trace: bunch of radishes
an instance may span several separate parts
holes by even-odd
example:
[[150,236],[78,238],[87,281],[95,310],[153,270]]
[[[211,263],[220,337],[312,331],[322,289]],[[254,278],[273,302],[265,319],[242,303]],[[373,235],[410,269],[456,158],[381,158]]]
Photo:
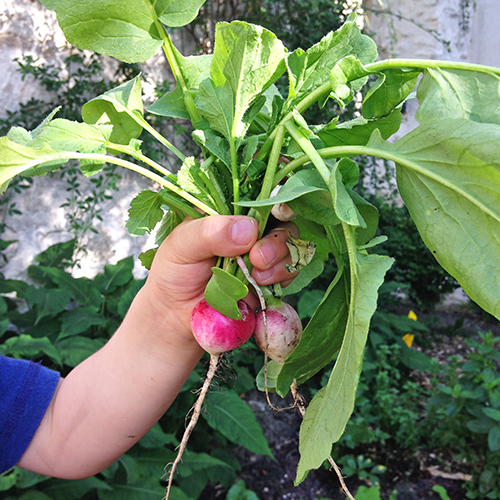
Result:
[[166,499],[168,500],[175,470],[181,459],[190,436],[199,418],[204,400],[217,369],[221,356],[226,352],[232,351],[247,342],[253,333],[257,344],[264,352],[267,357],[278,363],[283,364],[284,360],[294,349],[299,342],[302,331],[302,325],[299,317],[295,309],[285,302],[278,299],[273,301],[273,305],[266,305],[265,300],[255,284],[257,294],[261,302],[261,308],[255,313],[244,300],[238,300],[237,305],[241,315],[241,319],[233,319],[226,316],[215,309],[203,298],[192,311],[191,324],[193,334],[199,344],[210,356],[210,366],[203,385],[193,409],[191,419],[184,433],[176,458],[171,467],[169,474],[169,480],[166,492]]

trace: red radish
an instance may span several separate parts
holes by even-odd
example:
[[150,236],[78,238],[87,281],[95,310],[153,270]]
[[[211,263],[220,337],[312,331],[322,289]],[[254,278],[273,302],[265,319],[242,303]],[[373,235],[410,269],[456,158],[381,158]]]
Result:
[[225,316],[211,307],[204,298],[195,307],[191,316],[191,325],[193,333],[197,341],[203,349],[212,355],[217,356],[224,352],[230,351],[244,344],[251,336],[255,327],[255,316],[249,305],[243,300],[238,301],[238,307],[243,317],[239,320],[235,320]]
[[238,308],[242,315],[241,320],[235,320],[225,316],[210,306],[206,300],[202,299],[194,308],[191,315],[191,325],[193,334],[197,341],[204,350],[210,354],[210,366],[203,385],[193,408],[192,417],[185,431],[175,460],[170,470],[165,500],[169,499],[174,474],[177,466],[180,462],[190,436],[201,413],[203,403],[217,369],[220,357],[223,353],[237,348],[244,344],[251,336],[254,330],[256,321],[254,313],[248,304],[242,300],[237,301]]
[[268,306],[266,310],[267,326],[267,349],[266,346],[266,335],[263,311],[259,311],[256,318],[256,325],[254,333],[254,337],[259,347],[266,353],[269,358],[278,363],[283,364],[284,360],[294,349],[299,342],[302,331],[302,325],[299,316],[292,306],[284,302],[278,305]]

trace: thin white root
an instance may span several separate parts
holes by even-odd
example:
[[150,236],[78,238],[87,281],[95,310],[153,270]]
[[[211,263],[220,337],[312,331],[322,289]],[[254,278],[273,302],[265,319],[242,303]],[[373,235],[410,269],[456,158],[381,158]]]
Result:
[[[349,500],[356,500],[350,492],[343,478],[341,470],[331,456],[329,455],[328,460],[331,466],[337,475],[343,492]],[[306,405],[303,396],[299,393],[295,379],[291,386],[291,392],[296,405],[303,418],[305,414]]]
[[270,400],[268,389],[268,358],[267,354],[268,344],[268,334],[267,313],[266,315],[267,305],[263,293],[259,286],[252,277],[242,257],[238,255],[237,262],[240,268],[247,279],[252,285],[259,299],[261,307],[263,319],[265,336],[265,347],[264,374],[265,392],[268,404],[275,411],[280,411],[280,409],[274,406]]
[[186,428],[180,444],[178,448],[177,456],[170,469],[169,474],[168,484],[166,489],[165,500],[169,500],[174,475],[177,467],[187,446],[190,436],[196,425],[202,410],[203,405],[206,395],[217,370],[220,358],[218,355],[210,355],[210,365],[201,390],[195,403],[190,421]]

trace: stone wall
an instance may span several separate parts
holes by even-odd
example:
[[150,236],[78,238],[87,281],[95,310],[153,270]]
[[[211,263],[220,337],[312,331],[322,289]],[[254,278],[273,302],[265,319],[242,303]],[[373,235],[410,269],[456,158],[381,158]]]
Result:
[[[500,15],[500,0],[364,0],[367,26],[378,44],[381,58],[396,57],[448,59],[500,66],[500,31],[497,26]],[[0,117],[18,108],[18,103],[28,100],[33,95],[44,95],[29,76],[23,81],[16,71],[17,66],[13,59],[27,54],[60,65],[68,50],[64,37],[57,25],[54,13],[46,9],[36,0],[0,0],[0,95]],[[7,220],[9,228],[4,238],[18,240],[8,251],[9,263],[2,271],[9,277],[18,277],[32,261],[34,255],[53,243],[69,238],[63,209],[59,208],[66,198],[60,184],[48,177],[35,180],[34,187],[17,202],[23,213],[22,217],[15,216]],[[99,271],[105,263],[111,263],[130,254],[136,255],[145,248],[152,247],[151,238],[129,238],[124,226],[129,202],[134,194],[150,185],[133,174],[124,172],[119,193],[103,208],[104,220],[96,226],[99,232],[88,241],[89,253],[77,274],[90,276]],[[160,58],[147,68],[152,80],[146,88],[150,93],[154,81],[169,77]],[[409,102],[402,127],[405,132],[414,127],[413,113],[417,106],[416,102]],[[113,61],[105,60],[108,71],[113,72]],[[184,54],[189,52],[184,39],[181,43]]]

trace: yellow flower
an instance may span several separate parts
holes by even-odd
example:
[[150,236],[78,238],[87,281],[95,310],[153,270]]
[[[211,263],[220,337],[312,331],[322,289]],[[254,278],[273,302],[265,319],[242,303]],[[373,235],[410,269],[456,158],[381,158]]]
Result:
[[417,321],[417,317],[415,313],[413,312],[415,311],[410,310],[408,314],[408,318],[412,320]]
[[411,348],[414,339],[414,335],[412,334],[407,333],[402,337],[404,342],[405,342],[408,347]]
[[[405,342],[408,347],[411,348],[414,340],[414,334],[407,333],[402,337],[404,342]],[[412,320],[417,321],[417,317],[414,311],[410,310],[408,314],[408,318]]]

